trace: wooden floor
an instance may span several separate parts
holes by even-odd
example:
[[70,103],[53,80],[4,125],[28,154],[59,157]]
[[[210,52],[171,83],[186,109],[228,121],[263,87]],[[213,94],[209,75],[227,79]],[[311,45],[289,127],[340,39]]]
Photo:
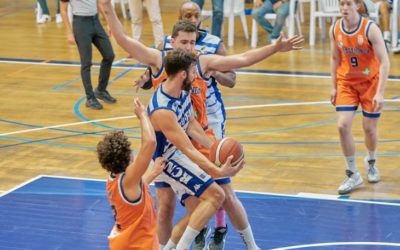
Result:
[[[132,106],[133,98],[137,96],[146,103],[151,93],[147,91],[135,93],[132,83],[142,73],[142,69],[134,69],[122,66],[137,63],[133,61],[123,61],[127,54],[113,42],[117,63],[112,72],[110,91],[119,101],[114,105],[106,105],[104,110],[96,111],[85,108],[85,99],[78,66],[68,62],[79,62],[79,55],[76,47],[67,44],[63,25],[54,22],[37,25],[34,18],[34,4],[29,1],[17,1],[5,0],[0,3],[0,121],[0,190],[5,191],[31,178],[41,174],[94,178],[105,178],[106,174],[97,162],[95,148],[102,135],[111,129],[126,129],[134,148],[138,145],[138,120],[128,118],[28,132],[22,131],[36,128],[64,124],[78,123],[83,121],[128,116],[133,115]],[[345,165],[338,142],[334,108],[326,103],[308,103],[328,101],[331,83],[329,77],[329,43],[320,41],[313,49],[306,45],[303,51],[280,54],[238,73],[237,86],[233,89],[222,89],[228,111],[227,134],[242,141],[246,152],[246,167],[234,180],[235,189],[291,194],[303,192],[337,195],[337,188],[344,178]],[[351,198],[400,200],[400,132],[398,128],[400,120],[400,106],[398,102],[391,102],[386,104],[380,126],[379,164],[383,181],[374,185],[365,183],[363,187],[351,194]],[[398,98],[400,94],[399,75],[399,56],[391,55],[391,75],[394,80],[388,81],[385,98],[390,99]],[[353,129],[357,145],[357,161],[360,171],[366,176],[362,161],[365,151],[361,126],[361,115],[356,115]],[[164,29],[167,35],[176,19],[177,2],[163,0],[162,4]],[[229,48],[229,53],[238,53],[248,50],[250,41],[245,41],[238,22],[234,48]],[[145,44],[152,45],[151,27],[146,16],[143,39]],[[94,84],[98,75],[98,68],[94,66],[92,75]],[[266,41],[266,34],[260,30],[260,45]],[[94,63],[100,62],[99,53],[94,49]],[[129,21],[124,21],[126,32],[130,33]],[[307,38],[308,30],[304,23],[303,30]],[[295,77],[294,72],[304,73]],[[248,16],[248,28],[252,21]],[[250,74],[249,70],[260,70]],[[34,63],[36,59],[43,63]],[[62,61],[58,65],[53,61]],[[50,11],[55,12],[51,5]],[[4,59],[14,59],[8,62]]]

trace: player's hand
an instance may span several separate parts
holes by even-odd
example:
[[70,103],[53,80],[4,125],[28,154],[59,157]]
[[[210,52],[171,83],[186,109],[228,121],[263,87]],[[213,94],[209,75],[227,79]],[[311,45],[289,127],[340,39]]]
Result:
[[140,77],[140,78],[135,81],[134,86],[135,88],[136,86],[136,92],[138,92],[140,88],[143,88],[146,82],[148,82],[150,79],[150,74],[149,70],[146,70]]
[[161,172],[162,172],[164,168],[166,163],[166,159],[163,157],[160,157],[156,158],[156,159],[154,163],[153,170],[152,170],[157,177]]
[[331,91],[330,96],[330,100],[333,106],[337,105],[336,104],[337,89],[335,88],[334,87]]
[[285,52],[293,50],[299,50],[303,48],[302,46],[301,46],[304,41],[304,37],[300,35],[296,35],[288,39],[284,37],[284,36],[283,32],[281,32],[279,37],[275,43],[274,46],[276,46],[278,52]]
[[234,165],[233,166],[231,162],[233,157],[232,155],[228,157],[226,161],[220,168],[220,175],[221,177],[234,176],[243,168],[245,163],[243,158],[236,164]]
[[143,115],[147,115],[146,107],[143,105],[139,99],[140,98],[135,98],[134,101],[134,111],[136,115],[140,120],[142,116],[143,118]]
[[384,98],[382,94],[376,93],[373,99],[373,104],[374,112],[380,112],[382,109],[384,105]]
[[68,32],[67,35],[67,39],[68,43],[72,45],[76,45],[76,43],[73,33]]

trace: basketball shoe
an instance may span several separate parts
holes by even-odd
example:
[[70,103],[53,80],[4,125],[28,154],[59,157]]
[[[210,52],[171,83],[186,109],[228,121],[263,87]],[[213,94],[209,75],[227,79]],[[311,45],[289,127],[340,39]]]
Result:
[[380,181],[380,174],[379,170],[376,165],[376,160],[374,159],[368,160],[368,156],[364,158],[364,163],[367,170],[368,175],[367,173],[368,182],[372,183],[376,183]]
[[346,178],[343,182],[338,189],[338,193],[342,195],[342,194],[346,194],[352,192],[352,191],[363,183],[363,180],[361,176],[358,171],[353,173],[351,170],[346,170]]

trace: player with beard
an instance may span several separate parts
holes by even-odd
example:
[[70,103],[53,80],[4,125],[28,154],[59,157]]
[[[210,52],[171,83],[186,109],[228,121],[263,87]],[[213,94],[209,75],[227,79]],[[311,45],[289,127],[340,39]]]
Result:
[[[297,36],[285,40],[282,35],[277,43],[257,49],[251,50],[242,54],[234,55],[225,57],[216,55],[203,55],[198,57],[197,72],[203,72],[204,77],[214,71],[218,71],[225,72],[237,68],[251,65],[268,57],[278,52],[301,49],[300,45],[303,41],[303,37]],[[161,52],[155,49],[148,48],[138,42],[131,39],[123,33],[123,29],[111,6],[110,1],[104,0],[102,1],[107,20],[112,32],[119,45],[125,49],[132,57],[150,66],[154,72],[158,72],[155,76],[156,79],[164,72],[163,58],[169,55],[164,52]],[[194,24],[190,22],[180,21],[174,27],[171,38],[171,44],[173,48],[180,48],[186,51],[194,51],[194,47],[196,38],[196,28]],[[208,149],[211,145],[213,141],[202,138],[198,140],[196,136],[190,136]],[[213,168],[208,168],[201,164],[197,164],[209,174],[215,177],[219,177]],[[187,155],[188,147],[175,146],[183,152],[183,155]],[[245,235],[251,233],[251,229],[247,228],[240,234]],[[256,244],[247,244],[249,249],[257,249]],[[162,83],[156,92],[163,92],[163,87],[165,83]],[[190,157],[188,158],[198,163]],[[152,101],[150,105],[155,104]],[[173,138],[178,138],[181,136],[177,136]],[[168,122],[167,118],[165,121]]]

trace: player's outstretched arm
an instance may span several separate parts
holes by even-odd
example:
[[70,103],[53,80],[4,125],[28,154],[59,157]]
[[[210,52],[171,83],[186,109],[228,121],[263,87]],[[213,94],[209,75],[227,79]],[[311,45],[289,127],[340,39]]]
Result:
[[161,65],[162,56],[159,50],[147,47],[141,43],[131,38],[125,33],[122,25],[119,20],[111,3],[111,0],[99,0],[111,31],[111,33],[116,40],[119,45],[135,59],[147,65],[156,66],[158,69]]
[[238,68],[249,66],[261,61],[269,57],[278,52],[285,52],[293,50],[298,50],[302,49],[302,43],[304,42],[304,38],[302,36],[296,35],[288,39],[284,38],[283,34],[282,32],[277,41],[273,44],[267,45],[263,47],[250,50],[241,54],[231,55],[227,56],[209,55],[204,55],[199,57],[199,58],[203,72],[211,71],[214,70],[223,72]]
[[[231,71],[222,72],[218,71],[214,71],[212,74],[212,75],[216,80],[218,83],[226,87],[232,88],[235,86],[236,82],[236,74],[235,72],[231,70]],[[217,51],[216,54],[219,55],[226,56],[227,54],[226,48],[223,41],[221,41]]]
[[141,146],[138,152],[135,157],[135,160],[127,168],[125,172],[124,185],[131,189],[135,186],[139,187],[140,182],[149,165],[155,150],[156,146],[156,138],[154,130],[147,114],[145,106],[144,106],[137,97],[134,101],[134,111],[137,117],[140,121],[141,128],[142,134]]

